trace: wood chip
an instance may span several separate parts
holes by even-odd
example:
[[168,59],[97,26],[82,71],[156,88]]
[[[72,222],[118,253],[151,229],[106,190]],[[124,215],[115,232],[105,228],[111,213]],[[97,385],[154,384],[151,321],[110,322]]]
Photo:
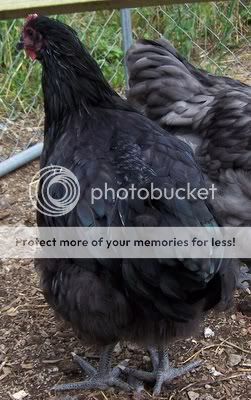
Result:
[[17,392],[14,394],[12,396],[14,400],[21,400],[28,396],[28,392],[27,394],[24,390],[19,390],[21,391]]

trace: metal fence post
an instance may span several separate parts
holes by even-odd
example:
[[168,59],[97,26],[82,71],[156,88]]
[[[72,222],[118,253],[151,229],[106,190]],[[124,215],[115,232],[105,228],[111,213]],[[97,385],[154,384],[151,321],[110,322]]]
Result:
[[[120,9],[121,17],[122,34],[123,40],[123,45],[124,55],[125,57],[127,51],[131,46],[133,41],[132,34],[132,26],[131,9],[127,8],[129,9]],[[126,85],[128,89],[128,73],[125,61],[124,60],[125,69]]]

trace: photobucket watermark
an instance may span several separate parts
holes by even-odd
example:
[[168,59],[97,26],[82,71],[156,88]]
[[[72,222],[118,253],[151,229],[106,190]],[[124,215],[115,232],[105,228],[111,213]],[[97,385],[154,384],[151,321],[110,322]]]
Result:
[[59,165],[51,165],[43,168],[34,175],[29,185],[29,196],[31,201],[34,206],[40,213],[50,217],[56,217],[64,215],[74,209],[78,202],[80,197],[80,186],[77,177],[68,169]]
[[132,184],[128,188],[123,187],[116,189],[109,187],[106,182],[103,189],[97,187],[91,189],[91,201],[93,205],[96,201],[102,199],[112,199],[114,201],[118,199],[120,200],[124,200],[128,199],[133,200],[137,199],[142,200],[158,200],[162,199],[171,200],[175,199],[180,200],[199,200],[214,200],[217,190],[216,186],[213,184],[209,187],[195,188],[188,182],[186,186],[181,188],[166,187],[160,188],[155,186],[153,182],[151,182],[148,188],[144,187],[139,188]]
[[[40,213],[52,217],[56,217],[64,215],[73,210],[78,203],[80,198],[80,186],[77,177],[68,169],[58,165],[50,165],[37,172],[32,179],[29,186],[29,195],[32,203]],[[110,187],[106,181],[103,188],[97,187],[91,188],[91,205],[101,199],[117,201],[116,200],[144,200],[157,201],[162,199],[169,200],[192,200],[214,200],[217,190],[214,184],[209,187],[202,187],[198,188],[194,187],[188,182],[185,187],[174,188],[169,185],[163,185],[163,187],[157,187],[155,182],[151,182],[145,187],[138,187],[133,183],[127,187],[120,187],[118,188]]]

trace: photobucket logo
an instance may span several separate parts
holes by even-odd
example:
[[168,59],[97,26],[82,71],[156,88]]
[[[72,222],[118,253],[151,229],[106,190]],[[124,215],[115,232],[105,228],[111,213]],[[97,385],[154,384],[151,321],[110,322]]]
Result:
[[133,200],[136,199],[144,200],[149,199],[154,200],[158,200],[162,199],[171,200],[175,198],[179,200],[185,200],[183,199],[194,200],[198,199],[203,200],[209,199],[214,200],[217,189],[213,183],[210,188],[191,188],[189,181],[185,188],[159,188],[154,186],[152,181],[149,188],[138,188],[133,184],[127,188],[123,188],[123,187],[116,189],[109,187],[106,182],[104,186],[104,190],[97,188],[92,188],[91,193],[91,200],[93,205],[96,200],[104,199],[108,199],[112,198],[115,202],[116,199],[122,200],[129,199]]
[[69,169],[56,165],[53,165],[43,168],[35,174],[29,186],[29,195],[32,203],[39,212],[50,217],[55,217],[64,215],[70,212],[76,205],[80,196],[80,185],[75,175]]

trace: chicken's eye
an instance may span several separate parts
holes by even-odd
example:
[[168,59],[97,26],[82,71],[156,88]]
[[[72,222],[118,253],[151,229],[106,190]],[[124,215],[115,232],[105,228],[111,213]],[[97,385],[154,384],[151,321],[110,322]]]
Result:
[[27,35],[31,38],[33,38],[33,33],[34,33],[32,29],[27,29],[26,31]]

